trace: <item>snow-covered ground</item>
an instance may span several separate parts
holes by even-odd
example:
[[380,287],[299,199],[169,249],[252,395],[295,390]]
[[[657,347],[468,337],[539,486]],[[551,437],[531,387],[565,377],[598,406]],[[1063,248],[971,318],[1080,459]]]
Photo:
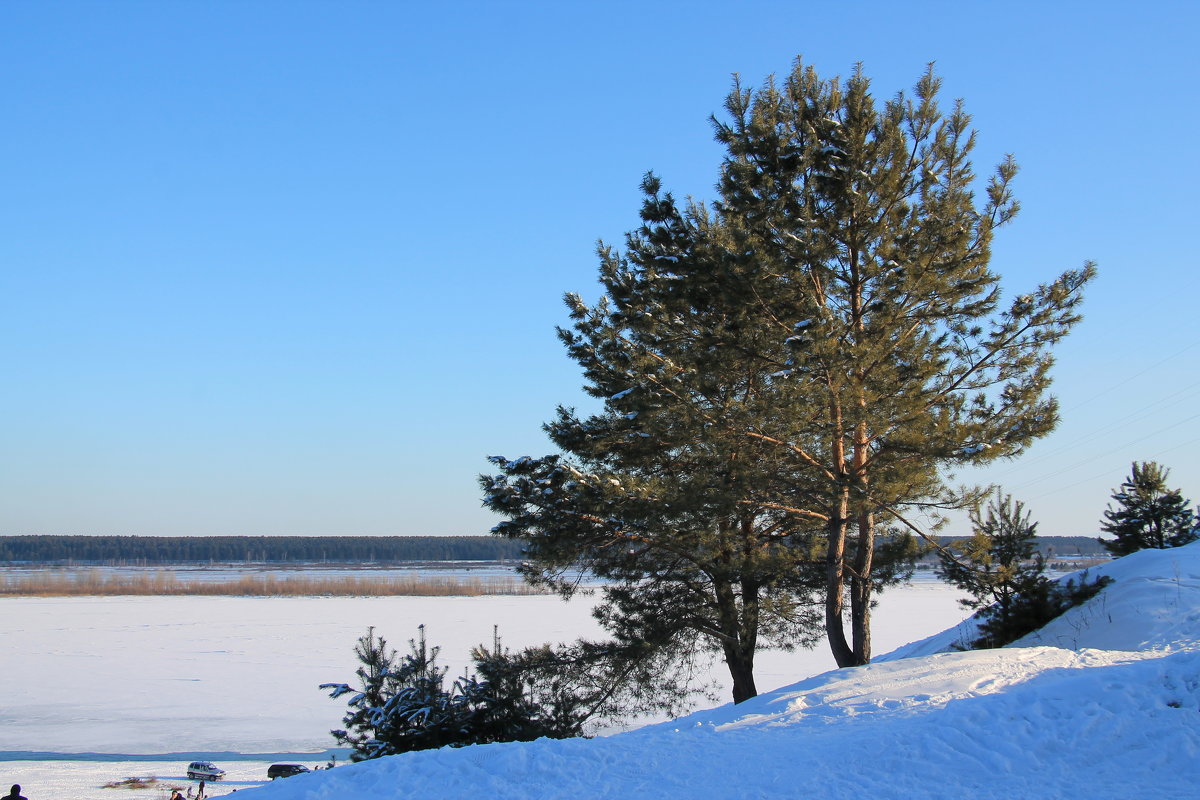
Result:
[[[183,793],[196,791],[199,782],[186,778],[186,767],[190,759],[185,756],[170,759],[100,760],[72,760],[0,761],[0,787],[5,793],[14,782],[22,786],[22,795],[30,800],[168,800],[173,789],[178,789]],[[216,797],[265,783],[268,766],[276,762],[300,763],[311,768],[323,764],[310,759],[288,757],[275,759],[217,760],[218,765],[228,773],[222,781],[206,784],[206,795]],[[128,786],[106,787],[109,783],[122,783],[127,777],[149,782],[146,788],[132,788]]]
[[595,740],[540,741],[412,753],[293,778],[250,791],[256,800],[394,799],[418,796],[512,800],[555,798],[870,798],[876,800],[939,798],[1000,799],[1197,798],[1200,794],[1200,543],[1175,550],[1138,553],[1095,571],[1116,579],[1099,595],[1016,647],[982,652],[936,652],[964,634],[960,629],[908,649],[910,657],[885,659],[866,667],[827,672],[734,706],[726,705],[662,724]]

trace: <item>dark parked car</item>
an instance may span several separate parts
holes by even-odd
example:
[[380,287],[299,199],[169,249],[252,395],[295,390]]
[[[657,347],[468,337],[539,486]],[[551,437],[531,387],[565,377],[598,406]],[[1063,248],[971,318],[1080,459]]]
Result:
[[275,764],[268,767],[267,777],[272,780],[282,777],[287,777],[311,771],[307,767],[297,764]]

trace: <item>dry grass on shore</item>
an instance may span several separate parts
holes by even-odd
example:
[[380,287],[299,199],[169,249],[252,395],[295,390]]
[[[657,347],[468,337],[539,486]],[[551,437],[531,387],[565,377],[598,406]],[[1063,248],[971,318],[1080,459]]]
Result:
[[95,569],[12,574],[0,576],[0,596],[146,596],[169,595],[247,596],[447,596],[526,595],[542,593],[515,577],[458,578],[422,575],[402,577],[357,576],[243,575],[224,580],[181,580],[169,570],[135,574],[114,574]]

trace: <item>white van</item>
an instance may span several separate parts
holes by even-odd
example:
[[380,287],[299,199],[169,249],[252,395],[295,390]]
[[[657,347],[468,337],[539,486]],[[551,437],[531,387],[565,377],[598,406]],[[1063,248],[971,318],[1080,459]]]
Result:
[[217,767],[211,762],[207,761],[194,761],[189,764],[187,770],[187,778],[195,780],[217,781],[225,775],[225,772]]

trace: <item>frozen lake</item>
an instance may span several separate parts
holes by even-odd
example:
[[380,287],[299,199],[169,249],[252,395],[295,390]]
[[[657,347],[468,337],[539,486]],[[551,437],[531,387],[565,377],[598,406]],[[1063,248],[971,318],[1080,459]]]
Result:
[[[423,622],[430,642],[443,648],[439,660],[459,675],[472,645],[491,642],[493,625],[498,625],[505,646],[514,647],[600,635],[587,597],[565,603],[555,596],[487,596],[479,597],[393,597],[379,598],[111,597],[0,598],[0,636],[5,650],[0,669],[6,690],[0,702],[0,784],[28,783],[30,800],[77,797],[65,788],[48,794],[45,783],[61,772],[43,760],[91,761],[105,781],[148,771],[130,766],[156,754],[171,754],[153,774],[174,776],[191,757],[211,756],[241,782],[224,784],[231,789],[257,782],[271,761],[322,762],[333,741],[327,731],[339,725],[346,703],[328,698],[317,686],[327,681],[351,682],[356,665],[352,651],[355,640],[371,625],[402,653]],[[877,654],[955,625],[966,613],[956,602],[961,592],[928,579],[883,594],[875,612],[874,639]],[[756,672],[759,691],[767,691],[835,667],[824,646],[809,651],[760,653]],[[728,698],[728,682],[719,662],[712,671]],[[35,775],[43,791],[32,792]]]
[[[401,652],[420,624],[426,624],[429,642],[442,647],[440,660],[458,675],[473,644],[490,642],[494,624],[509,648],[600,634],[590,615],[590,597],[565,603],[554,596],[487,596],[481,597],[294,598],[194,597],[112,597],[0,598],[0,636],[4,642],[3,675],[7,690],[0,704],[0,753],[26,752],[147,754],[168,752],[315,753],[330,747],[329,729],[338,726],[344,703],[328,699],[316,686],[326,681],[351,681],[356,664],[351,650],[356,639],[371,625]],[[880,653],[951,626],[963,617],[954,588],[923,580],[883,595],[875,617],[875,651]],[[809,651],[761,653],[757,666],[761,692],[834,667],[825,648]]]

